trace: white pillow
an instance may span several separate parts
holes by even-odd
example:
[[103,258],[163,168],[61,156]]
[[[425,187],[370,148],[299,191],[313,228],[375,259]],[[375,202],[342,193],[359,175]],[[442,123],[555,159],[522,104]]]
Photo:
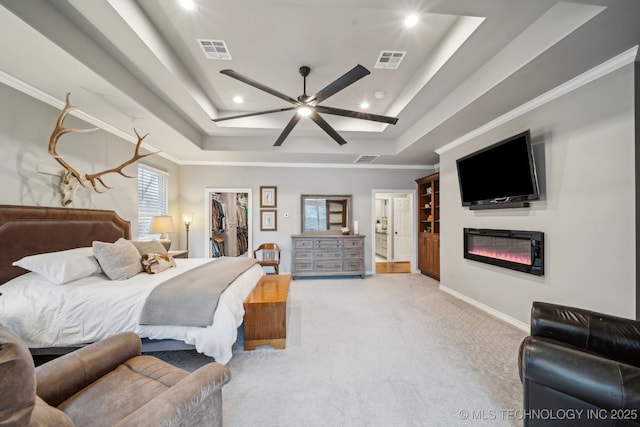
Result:
[[141,256],[138,250],[130,241],[121,238],[114,243],[109,243],[97,241],[93,241],[93,251],[94,255],[107,277],[112,280],[125,280],[134,276],[144,270],[141,261]]
[[25,257],[11,264],[39,274],[45,277],[50,281],[56,284],[60,285],[101,272],[101,268],[93,255],[93,251],[91,247],[80,248],[34,255]]

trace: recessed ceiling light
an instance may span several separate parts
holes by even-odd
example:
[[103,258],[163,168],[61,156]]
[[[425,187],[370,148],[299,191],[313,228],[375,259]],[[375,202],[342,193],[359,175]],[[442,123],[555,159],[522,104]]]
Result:
[[194,11],[196,9],[196,5],[194,0],[179,0],[179,4],[186,10],[190,11]]
[[307,117],[311,115],[312,111],[309,107],[304,106],[298,108],[297,111],[298,114],[303,117]]
[[368,102],[364,101],[362,103],[361,101],[360,108],[363,109],[367,109],[371,106],[370,105]]
[[240,96],[234,96],[233,98],[233,102],[238,103],[236,104],[240,104],[244,102],[243,98]]
[[385,97],[385,93],[382,91],[377,91],[374,93],[374,97],[379,100],[384,98]]
[[407,16],[404,21],[404,25],[406,28],[410,28],[414,26],[418,23],[418,17],[416,14],[412,14],[408,16]]

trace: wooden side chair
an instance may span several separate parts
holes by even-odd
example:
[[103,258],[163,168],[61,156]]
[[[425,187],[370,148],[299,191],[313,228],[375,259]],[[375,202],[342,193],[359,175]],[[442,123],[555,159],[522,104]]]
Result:
[[273,243],[262,243],[253,253],[254,258],[258,260],[261,266],[266,267],[274,267],[275,274],[279,274],[280,254],[281,250],[277,244]]

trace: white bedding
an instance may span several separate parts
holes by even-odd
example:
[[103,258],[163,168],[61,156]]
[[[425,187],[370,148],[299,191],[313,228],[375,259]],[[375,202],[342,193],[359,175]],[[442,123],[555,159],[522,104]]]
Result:
[[214,358],[219,363],[226,364],[232,357],[231,347],[237,338],[237,329],[242,322],[244,314],[243,302],[263,274],[263,270],[258,263],[239,277],[221,295],[212,326],[199,327],[140,325],[138,321],[146,298],[154,287],[168,279],[211,260],[207,259],[176,259],[177,266],[153,275],[141,273],[125,281],[111,281],[103,274],[97,274],[62,285],[56,285],[36,273],[27,273],[8,282],[0,287],[0,323],[17,333],[31,348],[62,347],[94,342],[122,331],[134,331],[143,338],[180,340],[195,346],[198,351]]

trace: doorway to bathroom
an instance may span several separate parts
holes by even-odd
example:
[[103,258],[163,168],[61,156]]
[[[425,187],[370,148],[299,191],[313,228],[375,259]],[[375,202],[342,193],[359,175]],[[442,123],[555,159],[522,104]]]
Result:
[[414,206],[415,190],[373,190],[373,198],[372,223],[374,227],[372,231],[373,261],[376,274],[389,273],[409,273],[413,271],[416,264],[415,245],[415,211]]

